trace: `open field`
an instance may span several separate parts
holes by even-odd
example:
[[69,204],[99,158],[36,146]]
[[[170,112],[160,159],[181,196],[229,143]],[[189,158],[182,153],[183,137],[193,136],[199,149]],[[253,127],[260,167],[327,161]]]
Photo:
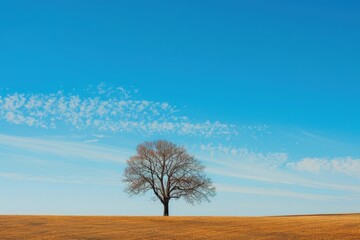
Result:
[[94,239],[179,239],[183,240],[202,239],[210,240],[215,239],[279,239],[283,240],[306,239],[322,239],[326,240],[335,239],[339,239],[343,240],[347,239],[360,240],[360,214],[348,214],[346,215],[329,215],[295,216],[267,217],[83,217],[61,216],[0,216],[0,239]]

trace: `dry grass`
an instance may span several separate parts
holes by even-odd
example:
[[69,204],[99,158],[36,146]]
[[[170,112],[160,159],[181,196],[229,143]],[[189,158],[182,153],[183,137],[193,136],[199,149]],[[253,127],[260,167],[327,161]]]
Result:
[[339,239],[343,240],[348,239],[360,240],[360,214],[351,214],[347,215],[290,216],[278,217],[77,217],[55,216],[0,216],[0,239],[93,239],[179,239],[183,240],[202,239],[210,240],[215,239],[279,239],[284,240],[289,239],[293,240],[298,239],[322,239],[326,240],[335,239]]

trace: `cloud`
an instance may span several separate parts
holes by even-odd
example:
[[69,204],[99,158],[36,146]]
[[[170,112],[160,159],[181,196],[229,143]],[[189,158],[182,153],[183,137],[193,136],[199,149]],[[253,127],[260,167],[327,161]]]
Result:
[[360,189],[359,185],[354,184],[339,184],[333,183],[327,179],[313,180],[315,179],[307,179],[300,176],[277,170],[277,171],[259,167],[260,166],[248,166],[244,165],[241,167],[235,166],[222,168],[220,167],[215,168],[213,167],[208,167],[206,172],[216,175],[226,177],[250,180],[269,184],[288,185],[299,186],[308,188],[319,189],[332,190],[344,192],[350,192],[356,194],[360,194]]
[[66,141],[52,138],[27,137],[13,136],[0,134],[0,165],[1,169],[0,174],[0,178],[5,178],[17,181],[47,182],[52,183],[94,184],[99,185],[121,185],[122,169],[126,160],[134,153],[120,148],[108,146],[102,146],[92,143],[77,142],[67,139]]
[[200,150],[204,153],[210,155],[211,158],[231,159],[235,160],[239,162],[255,163],[259,165],[274,168],[279,166],[285,163],[288,159],[288,154],[283,152],[272,152],[264,153],[251,151],[245,147],[239,148],[231,147],[220,144],[216,145],[211,143],[209,144],[204,144],[200,145]]
[[65,141],[50,139],[49,138],[45,139],[29,137],[23,137],[6,135],[0,134],[0,147],[3,146],[9,147],[17,150],[17,152],[22,151],[30,152],[40,154],[47,154],[59,156],[64,156],[68,158],[75,159],[85,159],[95,161],[125,162],[127,158],[133,154],[125,150],[119,148],[111,147],[96,146],[92,144],[86,143]]
[[[339,183],[339,182],[334,183],[332,178],[320,178],[316,176],[312,178],[306,178],[300,173],[289,171],[289,166],[294,167],[290,161],[287,153],[266,152],[266,153],[252,151],[246,148],[235,148],[222,145],[209,144],[200,146],[199,158],[208,163],[207,172],[211,174],[232,179],[240,179],[261,182],[264,184],[276,185],[284,187],[293,186],[317,189],[332,190],[345,192],[360,193],[360,187],[354,183],[350,184],[346,182]],[[359,173],[359,169],[354,162],[348,162],[342,166],[341,161],[337,161],[334,165],[338,169],[350,171],[354,174]]]
[[142,99],[133,96],[132,91],[128,91],[121,87],[115,88],[100,84],[97,88],[93,96],[83,97],[74,93],[66,94],[60,91],[54,94],[37,94],[33,93],[29,94],[19,93],[8,94],[4,96],[0,96],[0,119],[14,124],[19,124],[48,129],[54,129],[64,125],[79,130],[91,129],[101,132],[124,132],[139,133],[147,135],[159,133],[173,133],[181,135],[190,135],[210,137],[216,135],[225,135],[227,136],[236,134],[234,126],[216,121],[204,121],[202,122],[190,121],[187,116],[178,115],[178,109],[166,102],[159,102]]
[[249,187],[237,186],[225,184],[216,184],[216,187],[218,191],[224,192],[239,193],[243,194],[260,195],[275,196],[292,198],[299,199],[316,200],[320,201],[329,200],[336,200],[345,199],[345,197],[332,196],[326,195],[314,194],[297,192],[274,188],[267,188]]
[[0,177],[18,181],[26,181],[43,182],[60,183],[83,184],[109,185],[118,185],[122,182],[118,179],[120,179],[120,175],[116,175],[109,177],[101,177],[84,175],[62,176],[53,176],[55,175],[49,176],[39,176],[33,175],[14,172],[0,172]]
[[360,177],[360,159],[355,159],[351,157],[345,157],[341,158],[335,158],[331,159],[325,158],[305,158],[297,162],[288,163],[288,166],[294,169],[299,171],[314,172],[318,173],[319,172],[324,172],[341,173],[349,176]]
[[[6,162],[20,161],[35,169],[40,169],[34,166],[41,166],[42,170],[46,163],[46,169],[51,170],[47,172],[37,171],[37,176],[16,172],[2,172],[0,176],[15,180],[30,181],[77,183],[100,184],[118,184],[119,177],[121,166],[130,156],[134,154],[133,150],[129,150],[118,148],[111,146],[100,146],[96,144],[90,143],[66,141],[52,138],[40,138],[13,136],[0,134],[0,150],[6,149],[6,151],[0,151],[0,158],[6,161],[2,163],[6,166]],[[236,156],[250,156],[250,159],[231,159],[223,159],[200,157],[200,159],[207,161],[207,166],[206,171],[215,176],[227,177],[234,182],[238,179],[245,179],[254,182],[261,182],[270,186],[278,186],[278,188],[283,190],[292,186],[300,186],[308,188],[331,190],[356,194],[360,194],[360,187],[354,183],[352,184],[331,183],[328,179],[309,179],[295,173],[291,173],[277,168],[270,168],[265,164],[260,164],[261,161],[266,161],[263,156],[273,156],[273,153],[265,154],[253,152],[246,150],[247,154],[239,154]],[[83,165],[83,161],[108,162],[102,168],[91,169]],[[119,168],[119,173],[113,174],[113,163],[117,164]],[[253,194],[261,194],[269,195],[269,191],[265,191],[260,192],[255,189]],[[238,191],[249,192],[250,187],[242,186]],[[67,163],[61,167],[61,171],[57,171],[64,158]],[[290,193],[282,192],[277,192],[278,197],[282,194],[292,195]],[[254,159],[254,156],[260,156],[259,159]],[[312,198],[310,195],[302,198]],[[231,191],[227,187],[224,191]],[[225,152],[232,154],[230,150]],[[61,174],[70,174],[65,176]],[[111,178],[111,174],[115,176]]]
[[99,141],[99,139],[88,139],[90,140],[85,140],[84,143],[94,143]]

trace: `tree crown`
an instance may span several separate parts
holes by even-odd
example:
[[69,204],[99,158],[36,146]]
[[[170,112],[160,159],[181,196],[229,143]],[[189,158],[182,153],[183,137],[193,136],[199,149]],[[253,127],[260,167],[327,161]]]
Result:
[[123,182],[127,184],[126,191],[131,195],[143,194],[148,191],[152,191],[155,195],[163,204],[168,203],[170,199],[178,199],[182,198],[192,204],[204,201],[210,201],[209,198],[215,195],[215,189],[210,178],[206,177],[204,170],[205,166],[193,156],[187,153],[186,149],[164,140],[157,140],[159,141],[147,142],[138,145],[137,150],[137,154],[131,157],[127,162],[127,166],[125,170]]

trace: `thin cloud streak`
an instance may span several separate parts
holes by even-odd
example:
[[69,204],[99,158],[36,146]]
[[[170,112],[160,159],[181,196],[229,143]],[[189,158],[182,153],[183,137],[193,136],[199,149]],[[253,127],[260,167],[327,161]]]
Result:
[[267,166],[265,167],[275,168],[283,164],[288,161],[288,154],[283,152],[272,152],[264,153],[251,151],[245,147],[239,148],[225,146],[221,144],[216,145],[211,143],[207,144],[200,145],[200,149],[202,153],[208,153],[212,159],[216,158],[225,159],[223,160],[235,159],[240,162],[245,162],[253,164],[257,164],[261,166]]
[[297,162],[288,163],[288,166],[298,171],[302,171],[315,173],[324,172],[339,173],[351,176],[360,178],[360,159],[356,159],[351,157],[341,157],[329,159],[327,158],[314,158],[308,157],[301,160]]
[[[265,167],[269,164],[261,164],[253,156],[260,156],[260,160],[264,160],[264,156],[277,156],[272,154],[265,155],[251,152],[247,150],[247,155],[252,157],[249,159],[241,159],[241,161],[231,161],[227,160],[219,161],[205,156],[199,158],[217,165],[217,167],[207,166],[207,172],[216,175],[234,178],[246,179],[256,181],[289,185],[296,185],[306,187],[360,193],[360,187],[353,185],[345,185],[328,183],[320,181],[314,181],[308,180],[291,173],[285,172],[275,168],[271,168]],[[130,151],[115,149],[111,147],[103,147],[90,143],[69,142],[57,140],[12,136],[0,134],[0,146],[4,146],[24,151],[28,151],[36,153],[44,153],[56,156],[65,157],[68,159],[84,159],[92,161],[104,161],[115,162],[122,164],[134,153]],[[273,160],[269,159],[270,163]]]
[[0,134],[0,145],[9,147],[14,148],[20,150],[29,151],[35,153],[43,153],[70,158],[75,160],[79,158],[84,159],[95,161],[107,161],[123,163],[132,154],[124,150],[120,150],[108,147],[95,146],[95,145],[89,143],[69,142],[57,140],[25,137],[13,136],[6,135]]
[[360,193],[360,188],[356,185],[345,185],[335,184],[317,181],[313,180],[313,181],[309,180],[285,173],[275,173],[271,177],[271,172],[267,172],[269,176],[263,176],[261,168],[257,174],[249,173],[241,173],[234,171],[234,168],[222,169],[208,167],[207,172],[215,175],[228,177],[235,178],[252,180],[267,183],[271,183],[307,187],[318,189],[324,189],[342,191],[357,193]]
[[360,193],[360,187],[354,184],[341,184],[331,183],[331,179],[318,177],[317,179],[305,178],[300,172],[302,171],[315,172],[321,169],[333,173],[343,173],[351,177],[360,173],[360,160],[349,157],[345,158],[328,159],[308,158],[295,162],[290,162],[289,158],[287,153],[279,152],[269,152],[265,153],[259,152],[254,152],[246,148],[237,148],[225,146],[221,144],[217,145],[211,143],[204,145],[200,145],[200,158],[208,162],[216,165],[216,167],[210,166],[207,169],[208,172],[215,175],[241,179],[245,179],[272,184],[277,184],[290,185],[322,189]]
[[[286,190],[284,185],[290,185],[308,187],[318,189],[323,189],[349,192],[356,195],[360,194],[360,187],[356,186],[326,183],[319,181],[312,181],[302,178],[290,173],[281,171],[279,169],[267,168],[268,164],[259,165],[260,161],[265,161],[264,156],[268,156],[270,163],[276,154],[263,154],[255,153],[247,150],[241,156],[249,156],[251,159],[244,159],[240,162],[226,160],[220,161],[212,159],[200,158],[209,162],[210,166],[206,170],[208,173],[224,177],[244,179],[266,183],[279,184],[277,188],[268,189],[250,186],[237,186],[222,184],[216,184],[219,192],[229,192],[243,194],[273,196],[322,201],[329,201],[340,200],[341,197],[320,194],[302,193]],[[97,146],[97,143],[69,142],[59,140],[13,136],[0,134],[0,147],[6,147],[21,150],[16,153],[17,155],[22,151],[53,155],[57,160],[59,156],[74,160],[81,159],[85,159],[91,161],[102,161],[115,162],[122,164],[133,154],[131,151],[115,149],[111,147]],[[83,175],[76,173],[71,170],[65,176],[57,172],[47,176],[42,173],[34,175],[18,172],[0,172],[0,177],[17,181],[24,181],[56,183],[87,184],[117,186],[121,185],[121,172],[119,168],[119,174],[112,174],[110,169],[106,169],[101,172],[97,171],[87,172],[88,175]],[[47,157],[40,159],[46,162]],[[216,163],[216,167],[210,165]],[[280,154],[280,159],[284,156]],[[254,159],[254,157],[259,157],[259,159]]]
[[288,191],[279,189],[275,189],[251,187],[245,187],[223,184],[216,184],[217,191],[234,193],[249,194],[262,195],[273,196],[286,197],[298,199],[316,200],[319,201],[331,201],[348,199],[349,198],[333,196],[316,194],[301,193],[292,191]]
[[[67,176],[37,176],[26,174],[10,172],[0,172],[0,177],[18,181],[28,181],[58,183],[83,184],[92,184],[99,185],[116,186],[121,184],[120,176],[108,177],[107,178],[101,177],[81,175]],[[342,200],[347,198],[342,197],[314,194],[301,193],[292,191],[288,191],[279,189],[269,189],[253,187],[247,187],[237,186],[225,184],[214,184],[219,192],[226,192],[233,193],[250,194],[261,195],[274,196],[294,198],[298,198],[310,200],[325,201]]]
[[31,181],[38,182],[55,183],[59,183],[82,184],[87,184],[104,185],[108,185],[115,186],[121,184],[120,178],[120,174],[119,176],[109,177],[106,178],[102,177],[82,175],[64,176],[38,176],[20,173],[14,172],[0,172],[0,177],[18,181]]

